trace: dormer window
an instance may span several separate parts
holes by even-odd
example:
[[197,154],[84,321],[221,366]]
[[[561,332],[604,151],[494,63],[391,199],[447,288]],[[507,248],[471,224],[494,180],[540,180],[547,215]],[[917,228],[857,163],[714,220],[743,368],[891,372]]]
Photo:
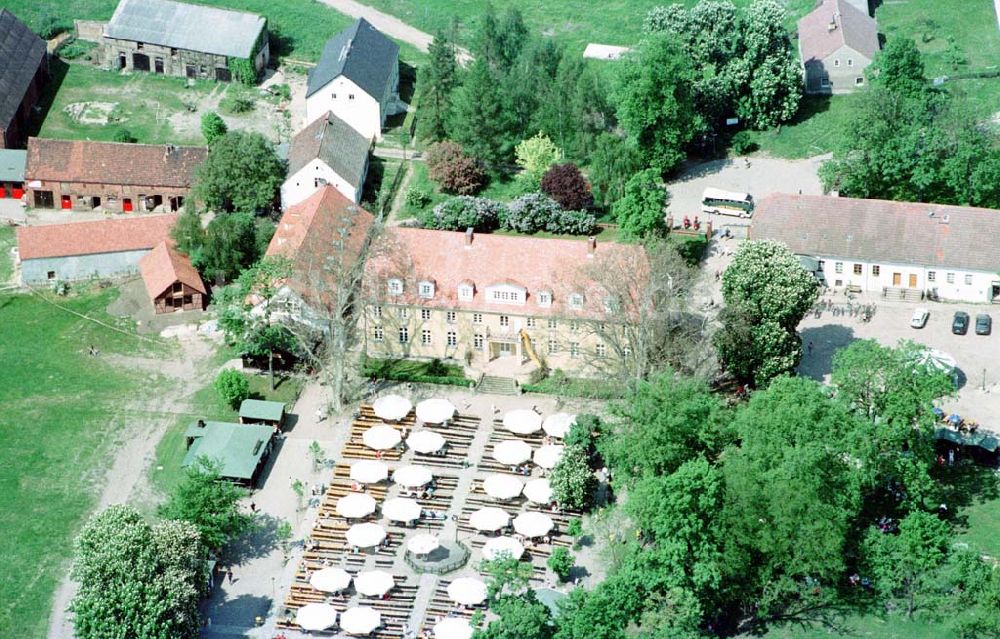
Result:
[[620,311],[620,303],[617,297],[613,296],[609,296],[604,299],[604,308],[607,313],[616,313]]
[[464,282],[459,285],[458,290],[458,296],[459,300],[464,301],[472,301],[474,294],[474,288],[473,284]]
[[545,290],[537,292],[538,302],[539,306],[547,307],[551,306],[552,300],[552,295],[551,291]]
[[392,278],[388,280],[387,290],[388,288],[388,294],[393,296],[397,296],[403,294],[403,280],[396,278]]
[[503,304],[524,304],[526,300],[527,290],[524,288],[513,284],[505,283],[487,287],[486,292],[488,301],[492,303]]
[[425,280],[418,282],[418,292],[420,297],[429,299],[434,297],[435,291],[435,285],[434,281]]
[[570,307],[574,309],[582,309],[584,302],[584,298],[583,294],[577,293],[570,294],[568,299]]

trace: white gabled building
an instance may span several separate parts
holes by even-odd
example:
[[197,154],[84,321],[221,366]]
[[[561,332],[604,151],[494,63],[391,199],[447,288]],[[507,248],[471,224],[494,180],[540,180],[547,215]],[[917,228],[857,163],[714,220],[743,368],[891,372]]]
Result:
[[917,297],[978,303],[1000,302],[1000,210],[947,205],[818,196],[772,194],[757,202],[749,237],[758,240],[768,239],[782,242],[811,265],[818,277],[833,288],[852,287],[893,297]]
[[306,97],[307,119],[311,122],[329,112],[346,122],[368,139],[379,139],[387,116],[395,113],[398,107],[399,63],[399,47],[363,18],[359,18],[349,27],[328,41],[316,66],[309,72]]
[[283,210],[302,202],[324,185],[329,184],[355,204],[360,202],[369,164],[370,139],[363,136],[342,120],[330,113],[326,113],[315,120],[293,137],[288,151],[288,176],[281,187],[281,202]]

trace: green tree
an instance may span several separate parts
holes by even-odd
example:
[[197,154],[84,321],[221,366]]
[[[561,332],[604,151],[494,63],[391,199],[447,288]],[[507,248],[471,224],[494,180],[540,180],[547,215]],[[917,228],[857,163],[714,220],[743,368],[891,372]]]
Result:
[[565,448],[562,455],[550,474],[550,483],[555,501],[563,508],[571,510],[583,510],[588,507],[592,500],[597,484],[596,478],[589,466],[589,458],[585,449],[574,446]]
[[485,162],[492,170],[497,170],[511,160],[514,147],[518,140],[511,132],[511,125],[496,79],[487,62],[477,58],[466,73],[463,83],[454,93],[449,129],[450,137],[464,147],[469,153]]
[[264,253],[274,229],[273,223],[266,219],[257,218],[251,213],[237,212],[216,215],[208,225],[205,232],[203,245],[192,254],[192,262],[202,274],[218,283],[235,280],[243,270],[255,263]]
[[200,255],[206,240],[206,231],[202,224],[201,215],[194,206],[185,205],[171,231],[171,236],[180,251],[188,255],[193,264],[198,264],[201,259]]
[[522,171],[519,177],[534,190],[538,189],[543,176],[550,167],[562,160],[563,153],[552,141],[549,137],[540,132],[534,136],[520,142],[515,149],[515,162]]
[[636,56],[623,62],[615,97],[618,119],[622,127],[637,144],[646,164],[662,174],[674,170],[685,158],[684,148],[703,125],[694,110],[691,64],[670,37],[654,36],[643,45]]
[[872,83],[885,88],[891,92],[918,96],[926,90],[925,69],[921,55],[914,41],[910,38],[902,36],[888,39],[885,47],[877,53],[871,65],[866,71]]
[[546,563],[547,565],[560,580],[564,582],[568,579],[574,565],[574,558],[567,548],[561,546],[554,549],[551,554]]
[[589,176],[594,189],[596,199],[607,206],[613,205],[626,194],[626,186],[632,177],[642,169],[642,158],[638,148],[634,142],[625,138],[608,133],[603,133],[598,138],[590,158]]
[[273,208],[279,188],[285,178],[285,167],[271,144],[263,135],[254,132],[230,131],[215,140],[206,159],[196,170],[192,192],[195,199],[211,210],[266,212]]
[[124,143],[135,143],[138,141],[132,133],[128,129],[122,128],[117,129],[113,138],[113,142]]
[[739,78],[735,83],[742,87],[736,107],[736,113],[746,124],[755,129],[767,129],[792,119],[797,111],[801,96],[801,73],[798,56],[793,47],[785,25],[786,15],[784,7],[775,0],[754,0],[744,11],[744,19],[740,30],[743,52],[738,62],[730,65],[727,71]]
[[609,99],[609,92],[606,84],[595,68],[580,56],[562,54],[560,58],[554,76],[540,94],[533,120],[535,130],[540,130],[549,136],[559,148],[563,149],[568,157],[583,161],[601,149],[601,145],[597,140],[598,136],[609,130],[615,121],[614,108]]
[[214,383],[215,388],[221,399],[229,406],[233,409],[238,409],[242,402],[249,397],[250,393],[249,382],[245,376],[237,370],[231,369],[225,369],[218,374]]
[[76,636],[80,639],[107,639],[113,637],[140,637],[154,639],[168,639],[197,636],[200,625],[198,604],[205,578],[203,563],[204,552],[200,543],[198,530],[190,523],[170,521],[150,525],[132,506],[116,505],[91,517],[74,543],[74,562],[71,575],[80,586],[70,605]]
[[183,480],[170,492],[167,502],[158,508],[158,514],[165,519],[190,522],[199,530],[201,542],[212,552],[218,552],[228,543],[249,529],[253,520],[251,515],[240,512],[238,501],[247,494],[246,490],[226,481],[222,481],[220,475],[220,463],[200,456],[186,471]]
[[201,129],[203,136],[210,147],[215,141],[227,133],[228,128],[224,120],[215,111],[208,111],[203,114],[201,118]]
[[659,170],[650,168],[643,170],[633,175],[625,185],[623,196],[614,203],[613,210],[622,237],[630,240],[641,239],[651,236],[663,235],[666,231],[664,211],[667,201],[667,193],[662,184]]
[[479,565],[479,571],[488,577],[487,587],[488,599],[494,601],[505,595],[517,595],[527,590],[533,575],[533,569],[531,564],[508,556],[490,560],[482,560]]
[[450,107],[453,92],[459,83],[458,72],[454,45],[445,35],[443,31],[439,30],[428,48],[428,63],[420,67],[418,74],[418,97],[421,115],[418,121],[420,138],[427,141],[439,141],[447,138],[447,129],[450,116]]
[[487,2],[482,11],[482,16],[477,30],[474,36],[473,49],[476,58],[484,60],[493,70],[508,70],[515,62],[528,39],[528,29],[519,10],[509,6],[499,20],[491,3]]
[[490,603],[490,609],[497,617],[484,629],[473,632],[473,639],[550,639],[553,633],[551,613],[546,605],[538,600],[534,590],[529,589],[518,596],[504,596]]

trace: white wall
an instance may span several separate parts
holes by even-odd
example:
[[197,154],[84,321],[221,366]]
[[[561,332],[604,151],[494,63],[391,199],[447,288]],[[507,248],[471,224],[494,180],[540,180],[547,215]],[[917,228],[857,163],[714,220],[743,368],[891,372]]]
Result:
[[[882,263],[860,262],[846,259],[811,256],[823,262],[821,269],[827,284],[832,287],[860,286],[864,291],[879,292],[885,287],[912,288],[925,292],[935,292],[940,299],[981,303],[991,302],[992,284],[1000,281],[1000,277],[993,273],[936,267],[926,268],[919,266]],[[915,286],[910,286],[910,275],[915,275]],[[861,265],[861,274],[855,273],[855,265]],[[894,284],[894,276],[898,272],[899,284]],[[837,272],[837,263],[842,264],[841,273]],[[878,267],[878,274],[874,274],[874,266]]]
[[350,184],[324,162],[319,159],[315,159],[294,174],[288,177],[281,187],[281,202],[283,210],[306,199],[317,190],[316,179],[321,178],[338,190],[343,195],[354,202],[359,203],[361,195],[361,186],[356,188]]
[[307,122],[313,122],[330,111],[369,139],[381,140],[381,130],[386,116],[378,100],[368,94],[353,82],[342,76],[339,76],[307,98],[306,102],[307,114]]

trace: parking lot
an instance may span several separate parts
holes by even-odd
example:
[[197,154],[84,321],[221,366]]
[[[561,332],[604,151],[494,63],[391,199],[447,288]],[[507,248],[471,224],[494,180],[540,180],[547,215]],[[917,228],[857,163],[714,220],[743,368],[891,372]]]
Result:
[[[1000,431],[1000,332],[995,325],[990,336],[975,335],[975,316],[980,313],[990,314],[995,321],[1000,321],[1000,306],[929,302],[916,303],[888,302],[878,295],[854,297],[853,304],[875,304],[876,311],[870,322],[863,322],[860,316],[852,317],[847,313],[837,316],[831,311],[823,311],[820,317],[811,314],[804,319],[799,328],[803,343],[804,356],[799,368],[799,373],[820,380],[829,380],[833,353],[856,339],[875,339],[886,345],[895,345],[902,339],[908,339],[949,354],[957,361],[960,372],[960,386],[955,397],[941,403],[947,412],[954,412],[977,421],[990,430]],[[970,327],[966,335],[953,335],[950,329],[955,311],[964,311],[970,314]],[[918,306],[930,310],[929,320],[923,329],[910,328],[909,321]],[[822,298],[832,300],[835,305],[847,305],[849,301],[842,292]]]

